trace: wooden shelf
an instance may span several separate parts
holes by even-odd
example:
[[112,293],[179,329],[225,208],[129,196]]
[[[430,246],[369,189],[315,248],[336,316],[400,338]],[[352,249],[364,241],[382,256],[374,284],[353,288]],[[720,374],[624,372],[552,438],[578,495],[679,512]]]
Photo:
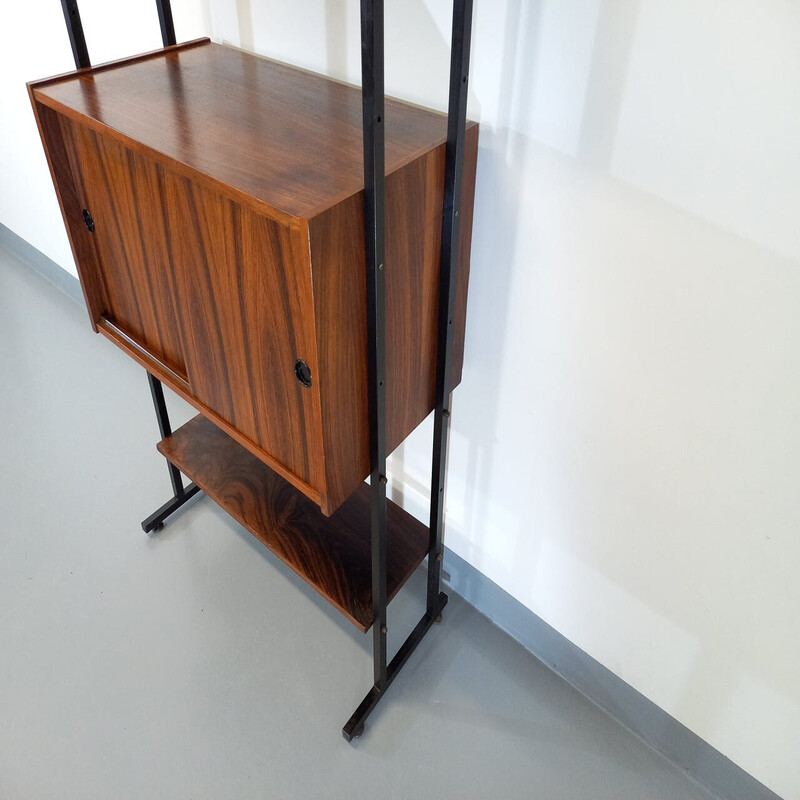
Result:
[[[372,612],[369,487],[364,483],[331,517],[326,517],[315,504],[210,421],[199,415],[159,443],[158,450],[216,502],[364,632],[372,625]],[[387,571],[387,595],[390,600],[424,559],[429,545],[428,528],[391,501],[387,501],[388,554]]]

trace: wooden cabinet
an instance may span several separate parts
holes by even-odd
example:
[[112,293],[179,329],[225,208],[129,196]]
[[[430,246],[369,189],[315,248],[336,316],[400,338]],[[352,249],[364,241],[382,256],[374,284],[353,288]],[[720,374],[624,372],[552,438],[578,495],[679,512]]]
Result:
[[[331,515],[355,491],[368,472],[366,308],[361,102],[359,89],[205,40],[28,85],[73,249],[93,326],[197,407],[201,413]],[[396,101],[386,101],[386,185],[387,438],[391,451],[417,426],[433,407],[446,126],[446,116]],[[478,128],[467,126],[454,348],[453,386],[461,376]]]

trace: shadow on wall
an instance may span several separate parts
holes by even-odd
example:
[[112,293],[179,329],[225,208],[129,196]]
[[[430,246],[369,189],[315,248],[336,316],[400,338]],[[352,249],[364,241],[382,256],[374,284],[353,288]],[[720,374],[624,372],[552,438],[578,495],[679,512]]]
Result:
[[602,0],[599,11],[579,138],[578,157],[591,167],[605,171],[610,171],[622,106],[624,88],[635,37],[636,25],[641,10],[642,0]]

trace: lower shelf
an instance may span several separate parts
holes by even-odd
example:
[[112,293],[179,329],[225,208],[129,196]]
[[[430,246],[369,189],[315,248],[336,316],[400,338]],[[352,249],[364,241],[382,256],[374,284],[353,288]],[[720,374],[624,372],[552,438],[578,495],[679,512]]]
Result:
[[[330,517],[326,517],[315,504],[206,418],[197,416],[160,442],[157,449],[174,465],[365,633],[372,622],[370,493],[365,483]],[[387,500],[387,595],[390,600],[424,559],[429,547],[428,528],[395,504]]]

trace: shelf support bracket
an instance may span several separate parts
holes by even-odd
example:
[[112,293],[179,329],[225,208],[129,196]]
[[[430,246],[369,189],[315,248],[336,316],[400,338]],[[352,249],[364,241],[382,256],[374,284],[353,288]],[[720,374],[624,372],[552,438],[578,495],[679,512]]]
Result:
[[370,472],[372,519],[373,643],[374,685],[342,729],[347,742],[363,733],[365,721],[434,622],[439,622],[448,598],[441,590],[441,564],[443,553],[443,509],[450,409],[454,315],[460,230],[460,204],[463,169],[473,0],[454,0],[446,157],[438,325],[427,593],[426,612],[387,666],[386,633],[386,546],[385,281],[384,47],[383,0],[362,0],[361,5],[365,205],[365,234],[367,265],[368,385],[370,440]]

